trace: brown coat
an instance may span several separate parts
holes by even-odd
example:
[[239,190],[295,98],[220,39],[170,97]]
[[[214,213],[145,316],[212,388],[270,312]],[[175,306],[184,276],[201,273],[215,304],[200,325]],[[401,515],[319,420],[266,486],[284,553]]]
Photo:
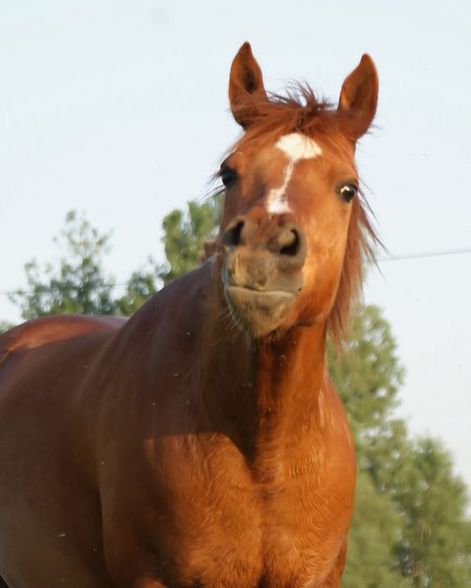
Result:
[[[326,375],[325,342],[328,327],[335,331],[344,322],[359,274],[360,252],[365,243],[362,228],[369,227],[359,201],[348,203],[328,188],[356,175],[352,144],[373,118],[377,85],[373,64],[365,58],[343,86],[339,114],[309,106],[316,127],[292,128],[295,105],[278,103],[271,114],[274,126],[260,113],[269,112],[259,70],[246,44],[234,60],[230,92],[234,114],[247,131],[225,163],[238,178],[227,188],[225,211],[215,257],[161,291],[129,320],[68,316],[33,320],[0,337],[0,573],[13,588],[144,588],[200,586],[238,588],[274,587],[338,587],[345,562],[347,534],[352,511],[355,475],[353,447],[344,410]],[[324,157],[296,163],[289,190],[289,214],[273,217],[263,209],[264,188],[279,184],[286,163],[272,139],[291,131],[315,137]],[[258,99],[250,103],[237,93],[255,88]],[[315,198],[304,195],[317,185]]]

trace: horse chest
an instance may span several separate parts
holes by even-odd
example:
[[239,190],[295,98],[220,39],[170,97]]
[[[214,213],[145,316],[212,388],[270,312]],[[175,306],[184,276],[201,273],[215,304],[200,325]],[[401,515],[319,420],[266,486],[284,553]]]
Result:
[[173,544],[179,547],[173,555],[180,586],[223,586],[245,588],[285,586],[316,586],[326,574],[326,566],[335,559],[338,547],[334,532],[331,537],[323,527],[322,517],[316,504],[316,486],[314,482],[287,481],[262,488],[245,474],[238,476],[233,473],[230,483],[218,478],[204,494],[202,487],[192,494],[193,499],[184,506],[185,498],[181,495],[179,503],[173,506],[179,513],[186,511],[184,521]]
[[[325,574],[324,562],[335,559],[334,547],[331,543],[332,553],[328,554],[325,548],[329,541],[321,545],[315,525],[303,525],[303,529],[298,528],[303,517],[295,516],[289,521],[289,515],[275,499],[270,505],[253,505],[258,502],[241,498],[216,515],[205,525],[201,525],[199,515],[195,514],[193,521],[198,523],[198,534],[190,533],[191,543],[178,541],[182,548],[177,557],[181,585],[222,586],[245,588],[285,586],[316,586]],[[237,517],[233,511],[237,509]]]

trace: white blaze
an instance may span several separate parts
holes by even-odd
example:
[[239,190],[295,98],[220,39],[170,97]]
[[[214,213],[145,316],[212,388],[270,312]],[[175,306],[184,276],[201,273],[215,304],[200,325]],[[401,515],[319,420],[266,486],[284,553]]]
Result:
[[292,211],[287,200],[286,190],[293,173],[296,164],[299,160],[306,159],[312,159],[322,154],[322,150],[318,144],[312,139],[300,133],[292,133],[280,137],[275,145],[277,149],[281,150],[288,159],[287,165],[285,169],[284,176],[282,183],[279,187],[271,189],[267,196],[266,204],[267,210],[270,214],[280,214]]

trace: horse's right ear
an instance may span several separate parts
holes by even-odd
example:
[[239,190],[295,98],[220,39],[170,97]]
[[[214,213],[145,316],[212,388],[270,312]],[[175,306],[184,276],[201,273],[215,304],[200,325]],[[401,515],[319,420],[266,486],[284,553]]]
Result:
[[345,115],[345,131],[354,142],[367,131],[373,120],[376,110],[378,94],[378,75],[373,61],[369,55],[364,54],[359,64],[346,79],[343,84],[339,100],[338,111]]
[[267,100],[266,92],[264,86],[262,73],[260,68],[252,53],[250,44],[246,42],[241,47],[233,60],[230,73],[229,90],[229,97],[231,109],[235,120],[244,128],[248,128],[257,117],[258,113],[257,104],[262,100]]

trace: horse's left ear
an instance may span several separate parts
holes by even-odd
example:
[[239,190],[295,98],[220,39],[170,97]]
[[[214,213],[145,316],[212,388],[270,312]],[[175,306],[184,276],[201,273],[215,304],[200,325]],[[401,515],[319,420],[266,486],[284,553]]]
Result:
[[241,126],[245,128],[249,127],[258,115],[257,103],[267,99],[266,92],[264,86],[262,72],[258,64],[253,55],[250,44],[246,42],[241,47],[233,60],[230,73],[229,90],[229,99],[232,112],[235,119]]
[[365,133],[371,125],[376,111],[378,92],[378,75],[373,61],[369,55],[364,54],[359,64],[350,74],[345,80],[342,87],[339,100],[338,111],[346,115],[345,122],[345,132],[354,142]]

